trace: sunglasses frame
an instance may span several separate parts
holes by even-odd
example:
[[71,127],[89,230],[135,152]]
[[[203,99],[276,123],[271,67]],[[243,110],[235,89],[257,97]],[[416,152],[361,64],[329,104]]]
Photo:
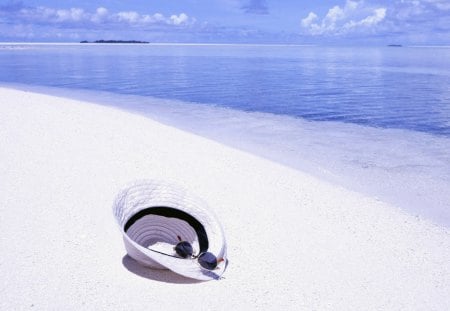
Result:
[[[184,256],[185,255],[180,249],[184,248],[186,246],[190,247],[191,250],[193,250],[191,243],[187,241],[182,240],[180,236],[177,236],[177,237],[179,241],[174,248],[174,249],[178,256],[179,256],[184,259],[188,259],[189,257],[195,259],[197,259],[197,261],[201,267],[207,270],[213,270],[217,268],[218,264],[225,260],[222,258],[218,258],[213,254],[210,252],[203,252],[197,255],[193,255],[193,253],[188,254]],[[201,261],[201,257],[205,257],[203,256],[212,256],[214,259],[213,263],[209,262],[205,261],[206,262]]]

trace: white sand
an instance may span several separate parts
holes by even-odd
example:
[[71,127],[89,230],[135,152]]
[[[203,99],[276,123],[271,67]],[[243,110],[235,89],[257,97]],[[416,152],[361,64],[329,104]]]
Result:
[[[324,182],[303,173],[156,122],[144,117],[101,106],[54,97],[1,88],[0,93],[0,275],[0,310],[190,310],[242,310],[253,309],[296,310],[450,310],[450,231],[408,214],[392,206]],[[167,271],[155,271],[141,268],[126,256],[120,233],[111,210],[113,198],[123,185],[137,178],[160,178],[178,182],[206,200],[221,220],[227,237],[230,263],[224,280],[196,283]]]

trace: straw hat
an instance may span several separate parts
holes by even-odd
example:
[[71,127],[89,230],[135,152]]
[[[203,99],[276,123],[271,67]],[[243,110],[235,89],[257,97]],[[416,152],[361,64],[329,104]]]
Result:
[[[219,279],[225,270],[227,265],[225,237],[221,226],[217,219],[208,208],[205,202],[189,193],[184,189],[174,184],[156,180],[143,180],[132,183],[118,194],[113,206],[114,214],[123,234],[126,249],[129,256],[146,266],[157,269],[169,269],[176,273],[193,279],[204,280]],[[186,258],[179,257],[174,248],[181,240],[189,242],[193,250],[193,256]],[[197,258],[200,255],[206,253],[207,257],[217,258],[219,262],[215,268],[210,270],[203,267]]]

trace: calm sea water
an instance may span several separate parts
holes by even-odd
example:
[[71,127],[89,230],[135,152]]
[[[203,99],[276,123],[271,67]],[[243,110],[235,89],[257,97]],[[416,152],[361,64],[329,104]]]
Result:
[[140,95],[183,100],[189,102],[212,104],[248,111],[257,111],[288,115],[313,120],[329,120],[347,122],[379,127],[400,128],[450,136],[450,48],[335,48],[295,46],[152,46],[73,45],[69,46],[16,46],[12,49],[3,48],[0,52],[0,81],[59,87],[109,91],[115,93]]
[[393,204],[421,217],[429,218],[438,223],[450,226],[450,48],[434,48],[412,47],[393,48],[280,46],[204,45],[15,45],[0,44],[0,84],[82,99],[126,109],[301,170],[328,181],[378,198]]

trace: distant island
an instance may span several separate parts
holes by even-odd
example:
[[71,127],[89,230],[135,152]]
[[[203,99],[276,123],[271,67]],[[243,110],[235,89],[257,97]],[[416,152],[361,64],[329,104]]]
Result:
[[400,44],[389,44],[388,47],[402,47],[402,45]]
[[98,40],[90,42],[90,41],[85,40],[80,42],[81,43],[118,43],[135,44],[147,44],[150,42],[145,41],[127,40]]

